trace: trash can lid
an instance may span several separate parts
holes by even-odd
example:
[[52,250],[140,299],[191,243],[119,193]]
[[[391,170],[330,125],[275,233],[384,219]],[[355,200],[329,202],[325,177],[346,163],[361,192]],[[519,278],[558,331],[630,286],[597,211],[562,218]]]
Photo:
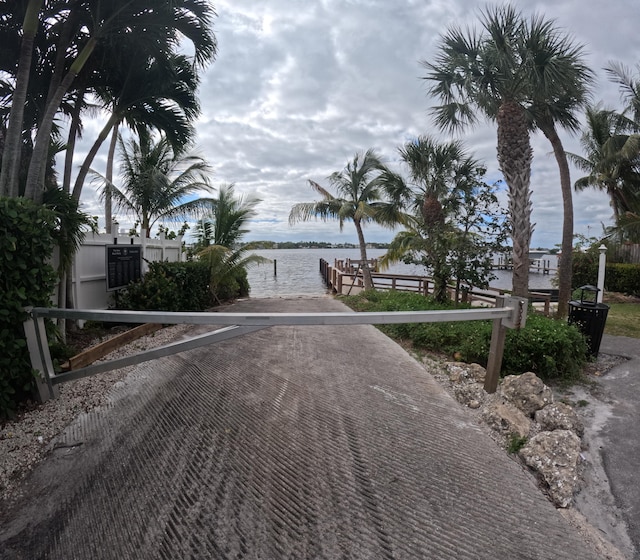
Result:
[[591,292],[597,292],[601,290],[597,287],[593,285],[585,285],[578,288],[578,290],[579,290]]

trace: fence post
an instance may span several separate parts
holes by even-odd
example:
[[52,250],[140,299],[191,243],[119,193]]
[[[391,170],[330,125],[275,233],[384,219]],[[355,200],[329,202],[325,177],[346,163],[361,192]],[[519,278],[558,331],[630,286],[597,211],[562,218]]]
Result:
[[[487,367],[487,371],[485,379],[484,388],[487,393],[495,393],[497,388],[500,374],[504,350],[504,346],[506,334],[506,328],[503,324],[501,319],[494,319],[493,321],[491,341]],[[496,302],[495,307],[498,308],[504,307],[506,298],[503,296],[496,296]]]
[[599,248],[600,255],[599,256],[599,262],[597,282],[597,286],[598,290],[597,295],[597,303],[602,303],[604,294],[604,286],[606,266],[606,254],[607,248],[603,243]]

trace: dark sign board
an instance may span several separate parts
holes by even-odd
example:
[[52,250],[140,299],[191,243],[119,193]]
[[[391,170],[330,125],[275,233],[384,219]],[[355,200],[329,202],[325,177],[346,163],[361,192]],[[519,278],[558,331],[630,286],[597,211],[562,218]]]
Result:
[[106,273],[107,291],[113,291],[126,287],[129,283],[141,279],[141,273],[142,251],[142,245],[106,245]]

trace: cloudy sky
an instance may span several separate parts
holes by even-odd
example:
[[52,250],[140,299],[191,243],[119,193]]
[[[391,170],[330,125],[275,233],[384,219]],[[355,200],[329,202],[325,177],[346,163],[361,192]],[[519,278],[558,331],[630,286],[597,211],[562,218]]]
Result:
[[[217,14],[215,30],[219,46],[218,57],[203,77],[200,95],[203,112],[197,124],[197,149],[214,168],[213,184],[235,183],[237,192],[255,195],[262,199],[248,239],[356,241],[355,231],[349,223],[341,234],[336,223],[312,222],[288,226],[288,214],[292,204],[316,199],[307,179],[326,184],[326,176],[342,169],[355,153],[374,147],[388,164],[399,170],[397,147],[423,133],[445,140],[449,139],[435,128],[428,109],[436,102],[428,97],[421,60],[433,60],[440,34],[450,25],[472,25],[478,20],[478,10],[486,4],[465,0],[220,0],[214,3]],[[517,1],[513,3],[527,15],[537,12],[553,19],[586,48],[586,60],[597,76],[594,99],[612,107],[620,108],[618,87],[608,82],[602,68],[612,59],[633,67],[640,59],[638,32],[640,10],[636,0],[586,1],[582,0]],[[551,247],[560,243],[562,219],[561,200],[557,168],[547,140],[538,134],[531,139],[534,150],[532,179],[535,231],[531,246]],[[590,190],[574,195],[576,233],[597,235],[612,213],[606,195]],[[496,125],[483,122],[460,136],[469,151],[488,165],[490,181],[501,179],[495,155]],[[390,241],[394,232],[370,226],[365,233],[369,241]],[[85,188],[85,208],[93,214],[99,213],[91,189]],[[563,132],[562,138],[568,151],[580,152],[578,139]],[[94,165],[100,170],[104,153]],[[572,169],[572,181],[581,175]],[[86,128],[85,138],[91,136],[91,127]]]

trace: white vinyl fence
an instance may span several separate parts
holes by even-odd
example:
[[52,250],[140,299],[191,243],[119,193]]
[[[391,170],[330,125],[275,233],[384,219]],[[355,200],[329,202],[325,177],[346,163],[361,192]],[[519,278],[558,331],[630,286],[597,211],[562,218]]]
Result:
[[182,236],[172,240],[165,239],[163,234],[160,238],[132,237],[122,232],[118,234],[87,234],[83,243],[76,255],[72,271],[74,304],[76,308],[87,309],[107,309],[112,302],[112,292],[107,292],[106,257],[106,245],[142,245],[142,275],[148,270],[148,262],[164,261],[175,262],[183,261],[182,248]]

